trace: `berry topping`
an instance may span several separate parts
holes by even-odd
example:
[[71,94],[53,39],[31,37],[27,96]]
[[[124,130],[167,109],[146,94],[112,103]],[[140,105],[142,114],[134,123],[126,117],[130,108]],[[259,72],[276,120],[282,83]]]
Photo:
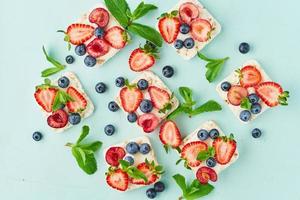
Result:
[[81,117],[79,113],[71,113],[68,118],[68,122],[69,120],[70,124],[75,125],[80,123],[81,119]]
[[133,112],[131,114],[130,112],[127,116],[127,120],[131,123],[133,123],[137,121],[137,114]]
[[126,112],[135,112],[139,106],[143,98],[143,94],[139,89],[135,87],[128,86],[123,88],[122,88],[120,92],[120,98],[121,104],[123,108]]
[[252,66],[246,66],[241,69],[242,70],[237,70],[237,71],[239,74],[241,87],[242,86],[246,88],[248,87],[252,87],[260,83],[262,79],[261,73],[260,72],[256,67]]
[[229,91],[230,87],[231,89],[231,84],[228,82],[226,81],[221,83],[221,87],[222,91],[226,92]]
[[85,44],[82,44],[75,47],[75,52],[78,56],[82,56],[86,54],[86,48]]
[[110,147],[107,151],[105,157],[106,161],[109,165],[117,167],[119,164],[119,160],[122,160],[126,154],[125,150],[121,147]]
[[35,98],[37,103],[47,112],[52,112],[52,108],[57,91],[57,89],[49,87],[38,87],[35,93],[34,92],[34,96]]
[[253,137],[253,138],[257,138],[261,137],[262,133],[260,129],[256,128],[254,129],[253,129],[251,133]]
[[65,59],[67,64],[70,64],[74,63],[75,60],[73,56],[72,55],[68,55]]
[[191,34],[194,39],[200,42],[205,42],[210,39],[211,36],[212,26],[208,20],[198,18],[193,21],[192,22],[190,26],[191,26]]
[[156,107],[158,109],[163,109],[170,101],[170,97],[169,93],[165,90],[157,87],[155,86],[150,86],[148,89],[149,94],[151,98],[151,100],[155,108]]
[[171,78],[174,74],[174,69],[170,66],[166,65],[168,66],[163,67],[162,72],[164,77],[169,78]]
[[112,26],[114,27],[109,28],[106,32],[104,37],[107,42],[114,48],[117,49],[121,49],[126,45],[127,41],[127,34],[121,27],[117,26]]
[[250,50],[250,45],[248,43],[244,42],[239,45],[239,49],[240,53],[245,54],[249,52]]
[[111,101],[110,103],[109,101],[108,108],[109,110],[113,112],[115,112],[119,110],[119,106],[115,101]]
[[141,164],[137,165],[137,169],[141,171],[147,178],[147,182],[144,181],[146,180],[140,179],[136,179],[134,178],[130,179],[130,182],[137,185],[149,185],[154,183],[158,179],[158,175],[161,174],[161,171],[157,171],[156,168],[155,163],[153,162],[149,163],[147,160],[147,162],[139,163]]
[[159,19],[158,26],[160,33],[165,41],[170,44],[174,42],[176,39],[179,33],[180,24],[179,19],[179,18],[174,15],[171,12],[170,14],[166,14],[161,18]]
[[116,77],[115,84],[117,87],[123,87],[125,84],[125,78],[123,77],[118,77],[117,79]]
[[201,161],[197,160],[197,155],[198,157],[199,152],[207,150],[207,148],[208,148],[206,143],[199,141],[194,141],[196,142],[191,142],[186,144],[182,149],[181,154],[181,158],[185,160],[186,160],[187,166],[192,167],[196,167],[200,165]]
[[217,163],[215,159],[216,158],[210,157],[206,160],[206,164],[207,166],[212,168],[216,166]]
[[107,173],[106,181],[108,185],[115,189],[122,191],[126,191],[128,188],[128,182],[129,178],[127,173],[124,172],[120,169],[115,169],[117,170],[112,170]]
[[95,9],[91,12],[89,16],[89,20],[91,23],[95,23],[96,24],[100,27],[103,27],[107,26],[107,25],[109,21],[109,15],[108,11],[103,8],[97,8]]
[[197,18],[199,15],[199,11],[198,7],[194,4],[190,2],[188,2],[183,4],[182,4],[179,9],[179,13],[181,21],[183,21],[185,23],[189,24],[192,20]]
[[243,100],[246,96],[247,98],[248,93],[247,89],[244,89],[246,88],[240,86],[234,85],[233,87],[232,85],[227,94],[227,96],[229,103],[230,103],[235,106],[239,106],[241,104],[242,98]]
[[204,167],[206,166],[199,168],[196,174],[196,176],[198,180],[201,184],[207,184],[209,180],[213,182],[216,182],[217,180],[217,176],[216,172],[212,169],[208,167]]
[[262,108],[260,104],[259,103],[255,103],[251,105],[251,110],[250,108],[251,113],[255,114],[259,114],[261,112]]
[[100,82],[96,84],[95,89],[97,93],[104,93],[105,92],[107,87],[105,83],[101,82]]
[[138,144],[135,142],[129,142],[126,146],[126,151],[130,154],[137,154],[135,153],[139,152],[139,148],[140,148]]
[[251,112],[247,110],[243,110],[240,114],[240,116],[239,116],[242,121],[246,122],[250,120],[251,116]]
[[156,129],[159,124],[159,120],[155,115],[151,113],[147,113],[147,114],[140,115],[138,118],[138,125],[142,127],[144,132],[148,133],[152,132]]
[[88,55],[87,55],[84,60],[84,64],[88,67],[92,67],[96,65],[97,61],[96,58],[92,57],[94,56]]
[[105,134],[108,136],[112,136],[115,132],[115,127],[113,125],[109,124],[110,125],[106,125],[104,129]]
[[180,25],[180,32],[183,34],[187,34],[190,30],[190,26],[188,24],[184,23]]
[[184,45],[182,40],[178,39],[177,39],[174,44],[174,46],[176,49],[180,49],[183,48],[183,44]]
[[165,148],[171,147],[174,148],[178,148],[182,141],[180,132],[175,122],[169,120],[169,121],[164,122],[164,123],[160,128],[159,137],[161,141],[164,145]]
[[87,105],[87,102],[84,96],[78,91],[73,87],[70,86],[67,90],[67,93],[72,97],[73,101],[68,101],[66,105],[67,105],[69,111],[72,112],[80,112],[86,109]]
[[149,144],[148,143],[144,143],[140,145],[139,150],[140,153],[146,155],[144,154],[148,154],[151,150],[151,148]]
[[148,113],[152,111],[153,107],[152,102],[150,100],[146,99],[144,99],[140,104],[140,110],[144,113]]
[[68,115],[64,110],[60,109],[61,110],[58,110],[54,112],[47,118],[47,122],[50,127],[55,128],[62,128],[66,126],[68,122]]
[[219,135],[219,131],[216,129],[211,129],[209,132],[209,137],[212,139],[216,139]]
[[213,141],[213,144],[212,144],[215,150],[215,158],[218,164],[225,165],[230,162],[230,161],[236,150],[236,142],[234,139],[232,133],[229,138],[225,136],[219,137]]
[[105,33],[104,29],[100,27],[98,27],[96,28],[94,33],[97,38],[103,38]]
[[126,161],[131,165],[135,164],[134,163],[134,158],[131,156],[127,156],[123,159]]
[[94,27],[89,25],[76,23],[77,24],[71,24],[67,29],[67,34],[69,38],[70,43],[71,43],[74,45],[78,45],[82,44],[86,41],[90,39],[94,34]]
[[154,188],[149,188],[148,190],[147,188],[146,194],[149,199],[154,199],[155,198],[157,194]]
[[257,94],[253,93],[251,94],[250,95],[249,93],[248,98],[251,104],[258,103],[259,101],[259,96],[258,98]]
[[97,38],[94,39],[94,40],[90,42],[87,46],[87,53],[95,58],[97,58],[104,55],[108,53],[109,49],[109,45],[105,40]]
[[165,184],[163,182],[159,181],[154,184],[154,188],[156,192],[163,192],[165,189]]
[[69,86],[70,82],[69,78],[68,78],[65,76],[64,76],[58,79],[58,86],[62,88],[67,88]]
[[40,141],[42,138],[42,134],[39,132],[37,131],[33,133],[32,138],[36,141]]
[[194,47],[195,43],[193,38],[186,38],[183,43],[183,44],[186,49],[192,49]]
[[147,80],[144,79],[140,79],[137,83],[137,87],[141,90],[143,90],[147,89],[149,85]]
[[207,130],[203,129],[202,129],[198,131],[197,136],[201,141],[206,141],[204,140],[208,139],[209,135],[209,132]]

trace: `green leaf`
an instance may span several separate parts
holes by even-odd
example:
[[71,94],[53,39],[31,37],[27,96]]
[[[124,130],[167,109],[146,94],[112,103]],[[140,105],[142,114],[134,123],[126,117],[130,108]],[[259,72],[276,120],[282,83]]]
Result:
[[74,101],[72,97],[69,94],[62,90],[58,90],[58,92],[56,94],[52,108],[53,111],[55,111],[59,109],[60,109],[61,105],[66,105],[66,103],[70,101]]
[[75,157],[78,164],[80,168],[88,174],[90,175],[91,174],[95,173],[97,170],[97,165],[96,160],[94,156],[94,154],[88,154],[83,151],[85,156],[84,159],[80,150],[82,150],[81,149],[77,147],[73,147],[72,149],[72,153],[74,157]]
[[99,149],[101,148],[102,144],[102,142],[98,141],[96,141],[88,144],[80,145],[80,149],[81,148],[85,150],[90,150],[94,152],[95,152]]
[[179,105],[177,109],[176,109],[166,117],[168,118],[166,119],[173,120],[179,115],[183,112],[184,108],[183,106]]
[[222,109],[221,105],[217,103],[217,102],[213,100],[210,100],[208,101],[197,108],[190,113],[190,116],[194,116],[205,112],[209,112],[218,111],[222,110]]
[[189,103],[193,102],[192,90],[190,88],[186,87],[180,87],[179,90],[180,95],[181,95],[186,102]]
[[76,146],[77,145],[89,134],[89,126],[86,126],[86,125],[82,127],[81,135],[80,136],[76,142]]
[[173,178],[176,182],[177,184],[181,189],[183,193],[183,195],[185,195],[187,191],[187,186],[185,181],[185,177],[180,174],[177,174],[173,176]]
[[205,161],[206,160],[210,157],[213,157],[215,154],[215,149],[213,147],[209,147],[208,150],[200,151],[197,156],[197,160],[201,161]]
[[242,108],[249,110],[251,109],[251,105],[252,105],[249,99],[249,98],[246,97],[242,99],[240,106]]
[[43,45],[42,50],[43,48],[43,52],[47,60],[51,63],[56,67],[62,70],[66,67],[65,66],[61,64],[61,63],[50,56],[48,55]]
[[[133,23],[128,26],[128,30],[133,33],[138,35],[151,42],[157,46],[160,47],[162,46],[162,40],[161,36],[156,30],[151,27],[137,23]],[[105,0],[108,1],[110,0]]]
[[157,9],[157,7],[155,5],[151,4],[146,4],[143,2],[141,2],[134,11],[132,15],[132,20],[135,20],[140,18],[148,13],[149,11]]
[[137,179],[142,179],[146,182],[148,182],[148,180],[145,174],[139,170],[135,167],[131,166],[127,172],[130,177]]
[[53,67],[49,68],[48,68],[42,71],[41,73],[41,77],[47,77],[57,73],[62,70],[61,68]]
[[204,184],[204,185],[199,183],[199,181],[197,180],[193,181],[195,182],[197,181],[199,184],[198,185],[193,187],[195,189],[192,189],[190,193],[188,193],[185,197],[190,200],[198,199],[199,198],[207,195],[215,188],[212,185],[208,184]]
[[129,7],[126,1],[127,0],[104,0],[106,6],[110,12],[116,19],[121,25],[122,26],[125,28],[129,25],[129,18],[127,15],[128,10],[130,11]]

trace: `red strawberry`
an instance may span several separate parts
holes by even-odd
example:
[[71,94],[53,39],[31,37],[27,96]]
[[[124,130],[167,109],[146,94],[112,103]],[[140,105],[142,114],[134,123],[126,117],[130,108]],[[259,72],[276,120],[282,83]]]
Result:
[[191,34],[194,39],[200,42],[205,42],[210,39],[210,35],[212,30],[212,26],[208,20],[198,18],[193,21],[192,22],[190,26],[191,26]]
[[147,182],[144,181],[146,180],[140,179],[131,178],[130,181],[132,184],[141,185],[149,185],[155,182],[158,178],[158,177],[157,173],[152,165],[148,163],[142,162],[144,163],[140,163],[137,167],[137,169],[144,173],[147,178]]
[[54,112],[47,118],[47,122],[50,127],[55,128],[62,128],[66,126],[68,122],[68,115],[64,110],[60,109],[61,110],[58,110]]
[[151,100],[155,108],[156,107],[158,109],[163,109],[167,103],[168,104],[170,101],[170,97],[169,93],[165,90],[162,89],[155,86],[150,86],[148,89],[149,94],[151,98]]
[[134,87],[127,86],[127,87],[122,88],[120,92],[120,98],[121,104],[123,108],[126,112],[135,112],[139,106],[143,98],[143,94],[138,88]]
[[160,32],[160,33],[165,41],[170,44],[174,42],[176,39],[179,33],[179,29],[180,25],[179,18],[175,16],[172,14],[162,14],[163,17],[159,19],[158,27]]
[[52,112],[52,108],[57,91],[57,89],[53,88],[45,87],[47,88],[37,88],[36,93],[35,91],[34,96],[38,104],[47,112]]
[[103,8],[98,8],[94,9],[90,14],[89,17],[89,21],[92,23],[96,23],[98,26],[103,28],[103,27],[107,26],[107,25],[109,21],[109,15],[108,11]]
[[68,35],[70,39],[70,43],[71,43],[74,45],[79,45],[90,39],[94,34],[94,27],[93,27],[89,25],[76,23],[77,24],[71,24],[67,29],[67,35]]
[[108,185],[115,189],[122,191],[126,191],[128,188],[128,182],[129,178],[127,173],[126,173],[120,169],[115,169],[117,170],[110,170],[107,174],[106,181]]
[[84,110],[87,106],[87,101],[83,95],[73,87],[71,86],[67,89],[67,93],[72,97],[73,101],[68,101],[66,105],[67,105],[69,111],[72,112],[80,112]]
[[248,91],[244,87],[236,85],[235,85],[231,87],[227,94],[227,98],[230,103],[235,106],[237,106],[241,104],[242,99],[248,96]]
[[160,128],[160,130],[159,137],[162,143],[166,146],[170,146],[174,148],[178,147],[181,143],[182,141],[180,132],[175,122],[168,120],[170,121],[166,121]]
[[261,73],[260,72],[256,67],[252,66],[246,66],[239,70],[238,70],[240,78],[240,82],[241,86],[246,87],[244,88],[251,87],[252,87],[260,83],[262,79]]
[[199,11],[198,7],[194,4],[190,2],[188,2],[183,4],[182,4],[179,9],[179,13],[181,21],[185,23],[190,24],[190,22],[194,19],[196,19],[199,15]]
[[121,147],[112,147],[108,149],[105,156],[106,161],[109,165],[117,167],[119,164],[119,160],[123,159],[123,158],[126,154],[125,150]]
[[218,177],[217,176],[216,172],[211,168],[205,166],[200,168],[199,168],[196,174],[196,176],[198,180],[201,184],[207,184],[209,180],[213,182],[216,182]]
[[261,83],[255,87],[256,92],[260,98],[261,98],[264,103],[271,107],[277,106],[278,104],[283,105],[288,105],[287,100],[287,99],[289,96],[289,92],[287,91],[283,91],[282,87],[277,83],[273,82],[264,82],[262,83]]
[[87,46],[87,53],[95,58],[97,58],[106,54],[109,52],[109,47],[110,47],[108,43],[104,40],[103,39],[95,38],[94,40],[90,42]]
[[193,142],[188,143],[182,148],[181,157],[181,158],[187,161],[187,165],[190,167],[196,167],[200,165],[201,161],[197,160],[197,155],[198,157],[199,152],[207,150],[208,147],[206,143],[199,141],[195,141]]
[[113,48],[119,49],[123,48],[126,44],[127,40],[126,33],[121,27],[118,26],[114,26],[110,28],[106,31],[104,38]]
[[159,124],[159,120],[154,114],[150,113],[145,113],[147,114],[140,115],[138,118],[138,125],[142,127],[144,132],[148,133],[152,132],[156,129]]
[[233,138],[233,136],[231,133],[230,137],[223,136],[221,137],[216,138],[213,142],[212,146],[214,147],[215,151],[215,157],[217,162],[222,165],[225,165],[230,162],[230,161],[236,150],[236,142]]

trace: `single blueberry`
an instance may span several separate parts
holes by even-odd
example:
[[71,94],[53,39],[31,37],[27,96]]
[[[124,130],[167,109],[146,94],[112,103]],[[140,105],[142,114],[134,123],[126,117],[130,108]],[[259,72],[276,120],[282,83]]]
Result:
[[182,40],[178,39],[177,39],[174,44],[174,46],[176,49],[180,49],[183,48],[184,44]]
[[105,134],[108,136],[109,136],[113,135],[115,131],[115,127],[113,125],[109,124],[110,125],[106,125],[104,129]]
[[70,80],[65,76],[64,76],[58,79],[58,86],[62,88],[67,88],[69,86],[70,82]]
[[152,111],[153,107],[153,106],[151,101],[147,99],[144,99],[140,104],[140,110],[145,113],[148,113]]
[[113,112],[115,112],[119,110],[119,106],[118,105],[115,101],[111,101],[110,103],[109,101],[108,108],[109,110]]
[[199,130],[197,134],[198,137],[201,141],[205,141],[209,136],[209,132],[207,130],[203,129]]
[[33,133],[32,138],[36,141],[40,141],[42,139],[42,135],[41,132],[39,132],[37,131]]
[[71,55],[69,55],[65,58],[66,62],[66,63],[70,64],[74,63],[75,60],[73,56]]
[[146,193],[147,197],[150,199],[154,199],[155,198],[157,194],[154,188],[151,188],[147,190]]
[[224,91],[229,91],[230,87],[231,89],[231,84],[229,82],[225,81],[226,82],[222,82],[221,85],[221,89]]
[[106,91],[106,87],[107,88],[105,83],[101,82],[100,82],[96,84],[95,89],[97,93],[104,93]]
[[240,114],[240,116],[239,116],[242,121],[246,122],[250,120],[251,116],[251,115],[250,111],[246,110],[243,110]]
[[126,151],[130,154],[136,154],[140,149],[139,145],[135,142],[129,142],[126,146]]
[[163,182],[159,181],[154,184],[154,188],[156,192],[163,192],[165,190],[165,186]]
[[210,157],[206,160],[206,163],[209,168],[210,167],[215,167],[217,163],[215,159],[216,158]]
[[81,117],[79,113],[71,113],[68,118],[68,122],[69,120],[70,124],[75,125],[80,123],[81,119]]
[[136,122],[137,121],[137,117],[136,113],[132,112],[133,113],[129,113],[127,116],[127,120],[132,123]]
[[83,44],[79,45],[75,47],[75,52],[78,56],[82,56],[86,54],[86,46]]
[[137,83],[137,85],[140,90],[144,90],[148,88],[148,81],[144,79],[140,79]]
[[125,79],[122,77],[118,77],[115,81],[115,85],[118,87],[123,87],[125,84]]
[[244,54],[248,53],[250,49],[250,45],[248,43],[244,42],[239,45],[239,49],[240,53]]
[[257,94],[253,93],[249,95],[248,94],[248,98],[252,104],[257,103],[259,102],[259,98]]
[[259,114],[261,112],[262,108],[260,104],[259,103],[255,103],[251,105],[251,110],[250,108],[251,112],[251,113],[255,114]]
[[184,44],[185,48],[190,49],[192,49],[194,47],[195,43],[193,39],[192,38],[188,38],[184,40]]
[[180,32],[183,34],[187,34],[190,30],[190,26],[188,24],[184,23],[182,24],[181,24],[180,28]]
[[104,29],[100,27],[97,27],[94,32],[95,36],[99,38],[103,38],[104,37],[104,33],[105,33]]
[[209,131],[209,135],[211,139],[216,139],[219,135],[219,131],[216,129],[212,129]]
[[89,55],[85,57],[84,62],[87,67],[91,67],[95,66],[97,61],[96,58],[93,57]]
[[148,154],[151,150],[151,148],[149,144],[148,143],[144,143],[140,145],[140,150],[139,148],[140,153],[144,154]]
[[252,135],[254,138],[258,138],[261,137],[262,133],[260,129],[256,128],[252,130]]
[[166,65],[168,66],[163,67],[162,72],[165,77],[168,78],[172,77],[174,75],[174,71],[173,67]]
[[123,159],[128,162],[129,162],[130,165],[133,165],[134,163],[134,158],[131,156],[127,156]]

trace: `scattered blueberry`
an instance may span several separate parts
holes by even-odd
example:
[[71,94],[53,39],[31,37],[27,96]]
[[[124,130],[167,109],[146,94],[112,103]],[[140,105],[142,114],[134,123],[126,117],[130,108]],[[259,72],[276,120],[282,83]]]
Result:
[[39,132],[37,131],[33,133],[32,138],[36,141],[40,141],[42,138],[42,134]]
[[123,159],[128,162],[129,162],[130,165],[133,165],[134,163],[134,158],[131,156],[127,156]]
[[140,110],[145,113],[148,113],[152,111],[153,107],[153,106],[151,101],[147,99],[144,99],[140,104]]
[[144,154],[148,154],[150,152],[151,148],[149,144],[148,143],[144,143],[140,145],[140,150],[139,148],[140,153]]
[[147,190],[146,193],[147,197],[151,199],[154,199],[155,198],[157,194],[154,188],[151,188]]
[[75,47],[75,52],[78,56],[82,56],[86,54],[86,46],[83,44],[79,45]]
[[252,104],[257,103],[259,102],[259,98],[255,93],[251,93],[253,94],[248,95],[248,98]]
[[182,24],[181,24],[180,28],[180,32],[183,34],[187,34],[190,30],[190,26],[188,24],[184,23]]
[[216,166],[216,162],[215,158],[211,157],[209,157],[206,161],[207,166],[210,167],[215,167]]
[[106,86],[103,82],[100,82],[96,84],[95,89],[97,93],[104,93],[105,92],[107,87]]
[[113,135],[115,131],[115,127],[113,125],[109,124],[110,125],[106,125],[104,129],[105,134],[108,136],[109,136]]
[[137,118],[137,117],[136,113],[132,112],[133,113],[129,113],[127,116],[127,120],[132,123],[136,122]]
[[174,44],[174,46],[176,49],[180,49],[183,48],[183,44],[184,45],[182,40],[178,39],[177,39]]
[[144,79],[140,79],[137,83],[137,85],[140,90],[144,90],[148,88],[148,81]]
[[202,141],[205,141],[209,136],[209,134],[207,130],[203,129],[199,130],[197,134],[198,138]]
[[261,137],[262,133],[260,129],[256,128],[252,130],[252,135],[254,138],[258,138]]
[[221,85],[221,89],[224,91],[229,91],[230,87],[231,89],[231,84],[229,82],[225,81],[226,82],[222,82]]
[[115,85],[118,87],[123,87],[125,84],[125,79],[122,77],[118,77],[115,81]]
[[159,181],[154,184],[154,188],[156,192],[163,192],[165,190],[165,186],[163,182]]
[[115,112],[119,110],[119,106],[118,105],[115,101],[111,101],[110,103],[109,101],[108,108],[109,110],[113,112]]
[[67,88],[69,86],[70,82],[70,80],[65,76],[64,76],[58,79],[58,86],[62,88]]
[[212,129],[209,131],[209,135],[211,139],[216,139],[219,135],[219,131],[216,129]]
[[166,65],[168,66],[164,66],[162,70],[163,75],[167,78],[171,78],[174,74],[174,70],[173,67]]
[[80,123],[81,119],[81,117],[79,113],[71,113],[68,118],[68,122],[69,120],[70,124],[75,125]]
[[96,58],[93,57],[89,55],[85,57],[84,62],[87,67],[92,67],[96,65]]
[[243,110],[240,114],[240,119],[245,122],[249,121],[251,117],[251,115],[250,111],[246,110]]
[[262,108],[260,104],[259,103],[255,103],[251,105],[251,110],[250,108],[251,112],[251,113],[255,114],[259,114],[260,113]]
[[185,39],[183,43],[184,43],[185,48],[190,49],[194,47],[195,43],[193,39],[192,38],[189,38]]
[[73,56],[71,55],[69,55],[65,58],[66,62],[66,63],[70,64],[74,63],[75,60]]
[[103,28],[99,27],[97,27],[94,32],[95,36],[99,38],[103,38],[105,32]]
[[130,154],[136,154],[140,149],[139,145],[135,142],[129,142],[126,146],[126,151]]
[[244,54],[248,53],[250,49],[250,45],[248,43],[244,42],[239,45],[239,49],[240,53]]

